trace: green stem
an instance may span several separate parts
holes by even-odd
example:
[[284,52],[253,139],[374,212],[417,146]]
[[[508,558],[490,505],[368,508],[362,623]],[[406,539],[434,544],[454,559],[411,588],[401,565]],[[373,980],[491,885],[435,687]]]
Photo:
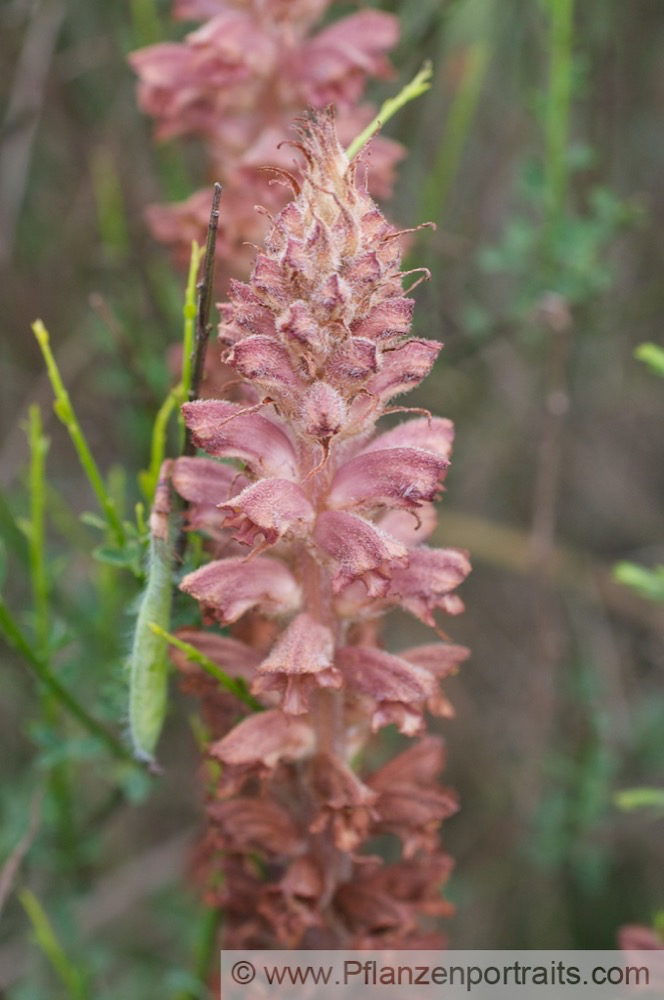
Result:
[[557,223],[565,210],[568,184],[568,174],[567,155],[570,111],[572,91],[572,64],[574,0],[549,0],[551,20],[551,46],[549,87],[546,114],[546,166],[548,197],[548,220],[551,227]]
[[125,531],[112,499],[107,491],[103,480],[75,413],[68,393],[64,385],[49,343],[49,334],[41,320],[37,320],[31,325],[43,355],[55,397],[54,411],[69,433],[79,458],[82,467],[108,521],[118,545],[124,547],[126,540]]
[[192,645],[180,639],[176,636],[166,631],[155,623],[150,623],[149,628],[157,635],[173,646],[186,654],[188,659],[199,666],[219,682],[220,686],[235,696],[254,711],[262,711],[263,707],[248,691],[244,682],[233,678],[224,672],[221,668]]
[[29,482],[31,516],[30,521],[29,544],[30,570],[34,607],[37,648],[40,657],[46,659],[48,655],[49,637],[49,589],[45,558],[45,507],[46,495],[45,472],[45,460],[49,444],[48,439],[44,436],[40,410],[37,405],[32,405],[29,410],[28,434],[30,453]]
[[[49,443],[44,435],[40,410],[36,404],[29,409],[28,435],[30,452],[29,485],[31,515],[29,537],[30,571],[33,596],[37,655],[48,667],[50,659],[50,630],[49,585],[46,567],[45,515],[47,488],[45,473],[45,461]],[[49,776],[49,782],[58,817],[58,838],[66,864],[70,867],[78,855],[78,841],[74,820],[75,814],[70,776],[70,769],[64,760],[52,766]],[[44,718],[49,726],[57,730],[59,721],[57,703],[51,692],[44,692],[42,700]]]
[[33,674],[45,687],[90,734],[98,738],[111,753],[119,759],[137,764],[128,749],[101,723],[92,716],[60,682],[49,667],[32,648],[0,596],[0,627],[10,645],[21,655]]
[[365,129],[360,133],[346,149],[346,154],[349,160],[352,160],[380,128],[398,111],[406,104],[420,96],[431,88],[432,64],[427,60],[416,75],[395,97],[387,99],[382,105],[378,113]]

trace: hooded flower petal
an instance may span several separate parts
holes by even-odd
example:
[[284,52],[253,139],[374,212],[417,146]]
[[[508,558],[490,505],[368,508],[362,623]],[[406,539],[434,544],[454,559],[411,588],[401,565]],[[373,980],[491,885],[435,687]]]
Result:
[[368,510],[380,506],[412,510],[435,499],[438,494],[440,481],[448,465],[447,461],[428,451],[414,448],[400,447],[361,453],[341,466],[334,479],[328,497],[328,506],[338,509]]
[[190,502],[215,507],[238,492],[238,481],[243,489],[247,479],[239,474],[236,468],[214,460],[200,457],[188,457],[184,456],[175,460],[173,467],[172,480],[174,488],[182,498]]
[[224,522],[224,526],[235,530],[234,538],[244,544],[252,545],[257,535],[262,533],[264,542],[257,551],[274,544],[287,533],[294,531],[305,534],[313,522],[314,510],[299,486],[289,480],[270,478],[249,486],[226,503],[219,504],[220,510],[230,512]]
[[319,861],[309,856],[295,858],[284,876],[277,885],[266,886],[258,906],[259,911],[272,924],[277,942],[285,948],[295,948],[305,932],[311,928],[322,926],[323,920],[319,904],[325,890],[325,878]]
[[227,363],[246,379],[256,384],[272,396],[280,397],[285,394],[287,398],[303,391],[304,385],[293,369],[291,357],[284,346],[270,337],[259,335],[245,337],[235,345],[225,359]]
[[443,743],[439,738],[428,736],[396,757],[368,779],[367,784],[377,795],[375,812],[378,818],[374,828],[374,833],[393,833],[400,837],[404,845],[404,857],[410,858],[419,850],[434,852],[439,838],[438,830],[441,822],[458,811],[458,800],[455,793],[440,786],[438,780],[444,761]]
[[179,588],[193,596],[213,612],[219,621],[226,623],[234,622],[250,608],[259,608],[267,614],[286,614],[297,609],[301,600],[301,589],[290,572],[283,563],[266,557],[259,557],[250,562],[235,558],[214,561],[185,576]]
[[207,810],[213,834],[219,848],[232,853],[258,852],[262,856],[286,855],[291,856],[297,852],[301,845],[301,836],[293,819],[285,809],[272,800],[238,798],[211,804]]
[[314,531],[315,544],[337,564],[338,568],[332,580],[333,592],[338,593],[354,580],[362,580],[369,596],[385,596],[389,589],[390,576],[396,567],[408,563],[408,554],[406,548],[374,525],[357,516],[343,512],[325,511],[318,517]]
[[438,354],[443,345],[438,342],[420,339],[411,339],[382,356],[381,370],[366,383],[366,391],[384,402],[401,393],[409,391],[419,384],[430,372]]
[[339,393],[327,383],[322,381],[317,381],[312,384],[304,395],[297,419],[302,433],[307,436],[321,442],[325,442],[340,432],[343,426],[347,413],[345,402]]
[[372,807],[378,795],[368,787],[347,767],[337,758],[327,754],[320,754],[312,761],[311,770],[313,788],[320,801],[321,811],[309,828],[312,833],[319,833],[331,824],[334,843],[340,851],[352,852],[368,837],[371,821],[376,817]]
[[375,342],[379,342],[383,347],[397,342],[409,333],[411,324],[414,305],[414,300],[398,296],[381,301],[373,307],[365,318],[355,322],[352,327],[352,332],[354,336],[368,339]]
[[470,657],[470,650],[466,647],[449,643],[432,643],[411,648],[400,652],[399,655],[410,662],[429,670],[436,678],[441,679],[456,674],[460,664]]
[[310,725],[301,720],[289,719],[279,710],[275,709],[251,715],[240,723],[225,737],[211,746],[209,751],[211,755],[225,765],[235,768],[257,766],[271,770],[281,761],[292,761],[301,759],[310,755],[315,745],[315,737]]
[[301,51],[292,71],[295,79],[307,94],[308,100],[320,107],[332,102],[342,106],[354,103],[362,96],[366,75],[390,76],[391,66],[383,54],[397,43],[399,32],[398,21],[393,15],[373,10],[365,10],[346,17],[320,32]]
[[367,445],[363,448],[361,454],[397,448],[412,448],[421,449],[432,453],[445,460],[449,460],[454,438],[454,428],[451,421],[443,418],[422,418],[408,421],[376,437]]
[[282,710],[290,715],[300,715],[309,711],[309,697],[316,687],[340,688],[342,681],[341,672],[333,666],[334,641],[330,630],[304,613],[297,616],[290,624],[267,657],[258,668],[258,676],[251,689],[257,694],[278,689],[282,695]]
[[239,459],[247,463],[257,475],[268,475],[293,479],[297,477],[297,458],[289,438],[277,424],[257,413],[241,413],[242,405],[219,400],[202,400],[183,404],[182,410],[185,421],[197,446],[215,456]]
[[464,609],[460,597],[451,593],[465,578],[471,569],[467,553],[456,549],[431,549],[423,547],[411,551],[409,565],[394,572],[387,599],[390,603],[401,605],[426,624],[435,627],[433,612],[437,607],[449,614],[458,614]]
[[437,521],[435,508],[430,504],[425,504],[415,512],[402,510],[389,510],[378,520],[378,526],[410,549],[425,542],[435,530]]
[[186,526],[188,530],[203,531],[217,539],[227,538],[221,529],[222,518],[216,506],[244,488],[248,482],[247,478],[234,467],[215,460],[198,457],[180,457],[174,463],[172,479],[173,485],[178,494],[188,502],[186,513]]
[[412,735],[420,730],[422,725],[421,713],[425,701],[434,693],[435,685],[430,673],[398,657],[372,647],[353,646],[339,650],[336,657],[336,665],[341,669],[349,689],[373,699],[376,705],[372,715],[372,727],[373,731],[393,722],[397,724],[400,731],[407,735]]

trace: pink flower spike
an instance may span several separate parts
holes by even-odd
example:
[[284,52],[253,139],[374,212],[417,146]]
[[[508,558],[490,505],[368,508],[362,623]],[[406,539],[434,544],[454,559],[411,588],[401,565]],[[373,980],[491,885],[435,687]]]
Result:
[[466,577],[471,569],[467,553],[456,549],[431,549],[423,547],[411,551],[409,566],[394,571],[387,599],[389,603],[401,605],[430,627],[437,627],[432,613],[437,607],[452,615],[459,614],[463,609],[463,603],[459,597],[451,593]]
[[328,499],[329,506],[336,509],[372,510],[379,506],[412,510],[436,499],[439,492],[439,484],[449,463],[431,452],[415,448],[402,447],[361,453],[341,466],[332,484]]
[[269,478],[249,486],[226,502],[218,505],[221,510],[230,512],[224,522],[224,526],[235,530],[234,538],[243,544],[253,545],[257,535],[262,534],[265,541],[255,550],[256,554],[275,543],[289,532],[306,533],[313,522],[314,510],[299,486],[285,479]]
[[334,638],[330,630],[303,613],[295,618],[258,669],[258,675],[251,690],[258,695],[268,691],[279,690],[282,694],[282,710],[289,715],[300,715],[309,711],[309,696],[316,687],[340,688],[343,680],[340,671],[333,666]]
[[296,454],[288,437],[275,423],[256,413],[243,414],[241,405],[220,400],[200,400],[182,405],[184,418],[197,446],[216,456],[239,459],[247,463],[256,474],[296,479],[298,475]]
[[370,597],[384,597],[390,589],[390,576],[397,566],[404,566],[408,561],[408,553],[405,547],[374,525],[355,515],[341,512],[325,511],[318,517],[314,531],[315,544],[339,566],[332,580],[332,587],[335,594],[355,580],[362,580]]
[[395,45],[399,36],[398,20],[390,14],[372,10],[365,10],[349,16],[323,30],[302,48],[294,68],[294,75],[310,102],[320,106],[333,102],[342,107],[355,103],[362,97],[366,75],[391,76],[391,66],[383,54]]
[[301,589],[284,563],[265,557],[258,557],[250,563],[238,557],[214,561],[185,576],[181,582],[180,589],[196,598],[205,607],[211,610],[221,623],[233,623],[251,608],[257,608],[268,614],[278,615],[293,612],[299,607],[301,600]]

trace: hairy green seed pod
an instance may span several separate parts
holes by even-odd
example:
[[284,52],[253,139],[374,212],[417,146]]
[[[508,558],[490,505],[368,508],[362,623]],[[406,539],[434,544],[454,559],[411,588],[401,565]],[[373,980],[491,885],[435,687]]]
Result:
[[173,557],[168,535],[168,517],[170,510],[168,477],[170,473],[170,462],[163,464],[150,519],[151,541],[147,584],[139,608],[129,661],[129,727],[131,743],[136,757],[151,762],[166,714],[168,685],[168,642],[149,627],[154,624],[165,630],[169,629],[172,597],[172,575]]

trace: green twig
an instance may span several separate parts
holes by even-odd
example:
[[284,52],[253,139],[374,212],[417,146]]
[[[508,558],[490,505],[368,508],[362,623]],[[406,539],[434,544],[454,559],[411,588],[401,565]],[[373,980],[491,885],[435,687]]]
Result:
[[86,976],[70,959],[65,952],[50,921],[37,897],[29,889],[24,889],[18,895],[32,925],[37,943],[65,987],[71,1000],[91,1000],[91,995],[86,984]]
[[30,453],[29,484],[30,500],[30,519],[29,542],[30,570],[34,607],[37,648],[40,657],[46,659],[48,655],[49,637],[49,588],[45,557],[45,530],[44,525],[46,493],[45,468],[45,460],[49,444],[48,439],[44,436],[40,410],[37,405],[32,405],[29,410],[28,434]]
[[124,761],[135,762],[130,752],[106,727],[92,716],[60,682],[49,667],[30,645],[1,597],[0,598],[0,628],[8,642],[23,658],[30,670],[45,687],[79,723],[101,742],[116,757]]
[[346,154],[349,160],[353,159],[379,129],[406,104],[420,96],[431,88],[432,64],[427,60],[413,79],[394,97],[384,101],[378,113],[365,129],[360,133],[346,149]]
[[176,648],[185,653],[188,659],[199,666],[215,679],[226,690],[235,696],[254,711],[262,711],[263,707],[248,691],[244,682],[233,678],[227,674],[215,663],[192,645],[180,639],[154,623],[150,623],[149,628],[157,635]]
[[546,164],[549,223],[553,225],[557,222],[565,210],[568,182],[568,164],[567,160],[569,121],[572,91],[572,65],[574,0],[549,0],[551,19],[551,50],[549,86],[546,113]]
[[124,547],[126,540],[125,531],[112,499],[107,491],[103,480],[75,413],[49,344],[49,334],[41,320],[37,320],[31,326],[41,349],[47,368],[48,375],[55,395],[54,411],[69,433],[79,458],[82,467],[105,515],[118,545]]
[[[197,287],[198,296],[193,349],[191,353],[191,375],[187,398],[189,402],[198,399],[203,376],[207,344],[210,331],[209,317],[212,297],[216,241],[219,216],[219,207],[222,190],[221,184],[215,182],[213,192],[213,198],[205,249],[203,277]],[[195,450],[191,436],[188,434],[185,449],[188,454],[193,454]]]

